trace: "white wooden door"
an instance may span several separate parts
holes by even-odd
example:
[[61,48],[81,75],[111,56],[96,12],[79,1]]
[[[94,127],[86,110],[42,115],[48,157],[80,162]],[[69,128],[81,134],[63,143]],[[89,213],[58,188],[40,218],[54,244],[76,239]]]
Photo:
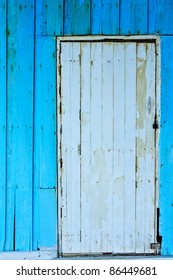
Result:
[[153,123],[155,115],[155,44],[151,42],[61,42],[60,59],[60,65],[58,74],[59,100],[58,136],[59,154],[59,236],[60,254],[96,254],[109,253],[113,254],[150,253],[154,252],[150,247],[151,243],[155,242],[155,210],[156,206],[155,195],[155,132],[153,128]]

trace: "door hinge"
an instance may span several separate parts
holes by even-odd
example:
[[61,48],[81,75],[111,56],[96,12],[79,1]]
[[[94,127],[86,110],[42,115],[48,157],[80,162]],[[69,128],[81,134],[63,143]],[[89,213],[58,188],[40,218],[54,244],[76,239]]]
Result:
[[159,223],[160,219],[160,210],[161,209],[157,208],[157,230],[156,241],[155,243],[151,243],[150,246],[150,248],[154,250],[158,250],[161,249],[162,237],[161,235],[160,237],[159,231],[159,227],[160,227]]
[[161,244],[159,243],[151,243],[150,246],[151,249],[155,250],[159,250],[161,248]]
[[154,118],[153,129],[157,130],[158,128],[158,124],[157,117],[156,114]]
[[61,157],[60,162],[60,168],[63,168],[63,159]]
[[79,144],[78,147],[78,155],[81,155],[81,144]]
[[81,109],[79,109],[79,119],[81,122]]

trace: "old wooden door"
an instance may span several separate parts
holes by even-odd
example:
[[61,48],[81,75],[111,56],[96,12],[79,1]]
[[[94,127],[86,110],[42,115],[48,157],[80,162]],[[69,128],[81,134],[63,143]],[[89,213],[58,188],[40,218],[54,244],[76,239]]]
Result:
[[155,252],[149,247],[151,243],[155,242],[155,210],[156,206],[155,179],[156,153],[155,144],[155,131],[152,126],[155,116],[155,68],[156,64],[155,53],[155,43],[151,42],[81,42],[77,42],[61,42],[59,51],[58,92],[58,137],[59,185],[59,246],[60,254],[97,254],[108,253],[112,254],[151,253]]

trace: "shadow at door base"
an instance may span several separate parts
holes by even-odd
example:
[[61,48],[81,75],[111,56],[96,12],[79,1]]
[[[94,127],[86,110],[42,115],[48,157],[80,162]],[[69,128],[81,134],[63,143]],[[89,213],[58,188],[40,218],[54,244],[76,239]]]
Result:
[[157,258],[164,257],[159,254],[161,253],[155,252],[155,253],[149,254],[138,254],[136,253],[120,254],[105,253],[99,254],[81,254],[83,255],[77,254],[63,254],[62,256],[58,256],[58,259],[62,259],[71,260],[71,259],[92,260],[110,259],[138,259],[153,258]]

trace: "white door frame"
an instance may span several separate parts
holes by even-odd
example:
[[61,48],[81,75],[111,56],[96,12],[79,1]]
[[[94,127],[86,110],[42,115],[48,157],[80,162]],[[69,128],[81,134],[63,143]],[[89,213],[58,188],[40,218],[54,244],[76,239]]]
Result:
[[[58,255],[61,256],[62,254],[61,239],[62,241],[62,228],[61,217],[62,213],[61,213],[59,205],[61,202],[61,171],[60,173],[61,167],[61,127],[59,127],[59,124],[62,124],[61,119],[61,76],[61,42],[102,42],[106,41],[115,42],[143,42],[148,43],[150,42],[155,43],[156,53],[156,81],[155,100],[155,104],[158,127],[159,128],[160,126],[160,77],[160,36],[150,35],[141,35],[137,36],[73,36],[57,37],[57,137],[58,141],[57,146],[57,154],[58,186],[57,198],[58,204],[58,231],[57,229],[58,235]],[[158,151],[159,151],[158,147],[159,143],[159,133],[160,131],[158,128],[155,133],[156,150],[155,161],[156,168],[155,169],[156,174],[155,181],[155,196],[156,194],[155,201],[156,205],[155,212],[155,222],[158,218],[156,209],[159,208],[159,155]],[[156,221],[155,224],[155,232],[157,233],[158,226]],[[156,249],[155,252],[156,254],[160,251]],[[154,241],[157,243],[157,240]]]

